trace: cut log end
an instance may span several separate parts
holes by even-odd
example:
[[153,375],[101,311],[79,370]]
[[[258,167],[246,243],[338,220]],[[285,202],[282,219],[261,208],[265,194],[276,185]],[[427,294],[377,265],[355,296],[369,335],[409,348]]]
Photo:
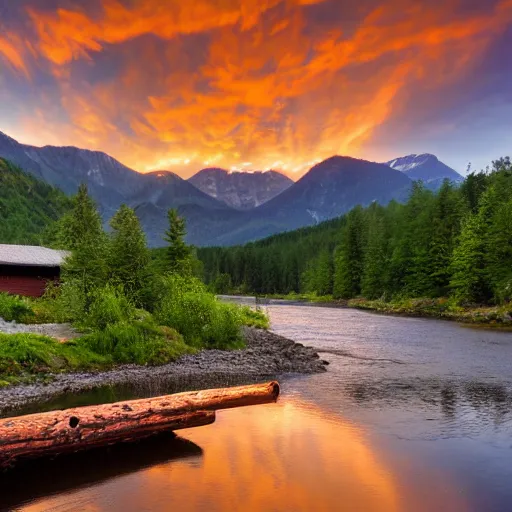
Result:
[[0,468],[10,467],[17,459],[59,454],[141,439],[163,431],[170,431],[208,425],[215,422],[215,410],[276,402],[281,390],[277,381],[263,384],[183,393],[154,398],[77,408],[63,411],[56,411],[0,420]]

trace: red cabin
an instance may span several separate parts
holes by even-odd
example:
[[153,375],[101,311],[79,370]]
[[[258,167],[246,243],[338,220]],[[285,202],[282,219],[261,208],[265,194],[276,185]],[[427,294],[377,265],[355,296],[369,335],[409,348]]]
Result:
[[65,258],[70,253],[37,246],[11,245],[0,245],[0,292],[6,292],[15,295],[38,297],[42,296],[49,281],[55,282],[59,280],[61,268]]

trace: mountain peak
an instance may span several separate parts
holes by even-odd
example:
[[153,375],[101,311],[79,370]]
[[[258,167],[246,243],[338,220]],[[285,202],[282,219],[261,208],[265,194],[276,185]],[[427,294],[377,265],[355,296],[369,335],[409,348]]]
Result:
[[260,171],[235,171],[231,172],[220,168],[208,168],[200,171],[187,181],[203,192],[239,210],[246,210],[254,208],[263,204],[276,196],[292,185],[293,181],[284,175],[275,171],[264,172]]
[[434,154],[425,153],[423,154],[412,154],[405,156],[397,158],[385,163],[390,167],[403,172],[407,172],[419,166],[430,162],[431,163],[439,162],[438,158]]
[[163,180],[161,181],[167,180],[174,179],[178,178],[183,179],[180,177],[175,173],[171,171],[165,170],[155,170],[144,174],[147,176],[151,176],[157,179],[158,180]]
[[19,143],[14,139],[1,131],[0,132],[0,143],[8,143],[11,145],[19,145]]
[[433,154],[426,153],[417,155],[413,154],[398,158],[385,163],[390,167],[406,174],[410,179],[414,180],[423,181],[426,186],[434,190],[439,188],[446,178],[455,183],[460,183],[464,178],[454,170],[443,163]]
[[346,175],[347,177],[356,173],[364,173],[373,165],[373,169],[381,167],[387,168],[382,164],[376,163],[352,157],[335,155],[313,166],[299,181],[317,181],[333,179],[338,180],[341,176]]

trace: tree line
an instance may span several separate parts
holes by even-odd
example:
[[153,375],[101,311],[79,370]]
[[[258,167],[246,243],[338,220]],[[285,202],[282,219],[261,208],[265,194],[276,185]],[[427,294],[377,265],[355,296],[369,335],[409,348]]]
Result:
[[430,191],[420,181],[413,184],[408,201],[404,205],[392,200],[386,207],[375,203],[366,208],[357,207],[341,217],[314,227],[274,236],[264,240],[242,246],[224,248],[220,247],[199,249],[198,256],[203,263],[205,280],[217,293],[288,294],[293,292],[345,299],[358,297],[387,300],[411,297],[449,297],[461,304],[498,304],[512,300],[512,166],[509,158],[501,158],[485,171],[470,173],[461,185],[456,186],[446,180],[437,192]]

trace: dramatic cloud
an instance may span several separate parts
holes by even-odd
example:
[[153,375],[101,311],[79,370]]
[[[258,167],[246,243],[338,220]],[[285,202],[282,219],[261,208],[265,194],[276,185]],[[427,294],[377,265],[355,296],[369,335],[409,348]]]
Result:
[[[427,0],[363,0],[351,6],[336,0],[132,0],[93,0],[86,2],[47,0],[23,0],[0,17],[0,99],[11,103],[0,118],[0,127],[28,142],[72,144],[103,150],[140,171],[166,167],[188,176],[206,164],[232,168],[276,168],[299,174],[318,160],[337,153],[383,160],[409,148],[405,142],[411,129],[425,133],[430,146],[416,150],[444,149],[447,137],[462,138],[465,127],[458,124],[460,112],[453,112],[447,124],[445,99],[461,108],[461,92],[485,88],[474,78],[502,39],[506,40],[512,18],[512,0],[490,0],[484,3],[471,0],[449,0],[434,3]],[[433,111],[438,114],[439,141],[425,130]],[[506,103],[511,99],[503,93],[498,101]],[[473,157],[469,149],[463,160]],[[389,130],[396,134],[395,144]]]

